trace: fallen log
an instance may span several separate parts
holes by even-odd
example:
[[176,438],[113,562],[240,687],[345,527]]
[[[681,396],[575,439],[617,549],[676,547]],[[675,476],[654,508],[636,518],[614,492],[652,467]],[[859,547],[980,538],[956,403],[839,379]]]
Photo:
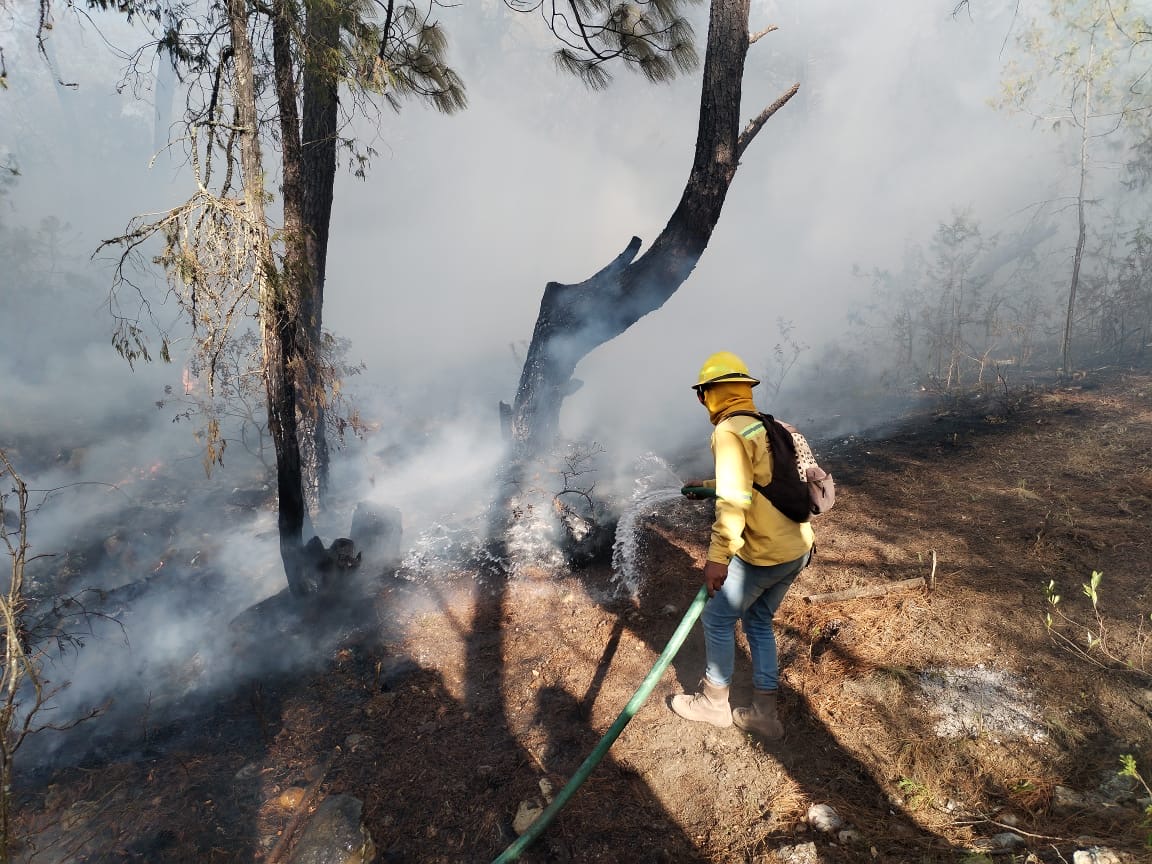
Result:
[[804,597],[805,602],[815,604],[861,598],[882,596],[892,593],[916,587],[923,587],[926,583],[923,576],[880,585],[866,586],[825,593],[809,595]]

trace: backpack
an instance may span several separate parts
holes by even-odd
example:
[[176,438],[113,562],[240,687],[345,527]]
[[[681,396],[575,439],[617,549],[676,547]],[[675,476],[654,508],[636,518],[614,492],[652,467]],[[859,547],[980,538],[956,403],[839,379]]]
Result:
[[772,480],[766,485],[753,483],[753,487],[788,518],[797,523],[808,522],[811,516],[825,513],[833,507],[835,500],[835,485],[832,476],[818,465],[811,449],[803,435],[793,427],[777,420],[769,414],[740,411],[732,414],[756,417],[764,423],[768,444],[778,465],[794,464],[796,471],[774,470]]

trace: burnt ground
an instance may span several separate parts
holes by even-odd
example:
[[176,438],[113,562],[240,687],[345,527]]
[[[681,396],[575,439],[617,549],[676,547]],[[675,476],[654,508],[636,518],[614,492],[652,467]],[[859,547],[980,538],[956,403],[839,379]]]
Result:
[[[1074,383],[942,406],[916,415],[887,436],[834,441],[817,453],[838,480],[837,508],[817,522],[818,557],[787,596],[778,617],[786,738],[768,747],[742,733],[681,722],[666,706],[670,696],[696,684],[704,647],[698,626],[614,747],[523,860],[529,862],[1072,861],[1074,852],[1102,845],[1136,860],[1152,860],[1140,797],[1116,778],[1122,754],[1132,754],[1144,777],[1152,777],[1152,660],[1146,656],[1152,552],[1152,373],[1103,370]],[[678,499],[643,518],[642,587],[636,600],[613,598],[608,567],[498,581],[467,571],[432,586],[390,581],[375,592],[373,614],[383,622],[404,609],[402,629],[352,638],[328,650],[319,670],[251,684],[216,701],[211,711],[152,732],[137,746],[24,778],[19,788],[19,825],[37,862],[283,862],[310,808],[325,797],[346,792],[359,798],[382,862],[487,862],[513,842],[512,821],[522,801],[540,797],[542,779],[559,790],[616,718],[659,655],[696,591],[710,519],[707,505]],[[920,576],[926,583],[860,599],[808,603],[804,597],[852,588],[887,586]],[[833,806],[855,833],[843,836],[818,832],[804,818],[813,803]],[[1054,579],[1072,625],[1055,624],[1071,645],[1047,632],[1044,587]],[[749,697],[748,656],[738,654],[734,703]],[[1097,620],[1081,586],[1101,570]],[[991,698],[965,720],[956,719],[984,688]],[[1080,657],[1089,630],[1107,641]],[[1011,831],[1019,838],[1010,852],[994,837]]]

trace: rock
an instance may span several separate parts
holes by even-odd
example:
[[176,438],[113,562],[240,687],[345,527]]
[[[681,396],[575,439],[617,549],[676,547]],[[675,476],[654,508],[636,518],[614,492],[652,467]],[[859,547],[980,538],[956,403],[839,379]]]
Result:
[[808,823],[817,830],[827,833],[834,833],[844,825],[843,820],[831,806],[826,804],[814,804],[809,807],[807,817]]
[[820,859],[814,841],[801,844],[782,846],[776,850],[776,859],[783,864],[820,864]]
[[1084,796],[1075,790],[1059,785],[1053,786],[1052,801],[1052,805],[1055,809],[1060,810],[1078,809],[1086,806],[1087,802]]
[[1119,854],[1105,847],[1094,846],[1088,849],[1076,851],[1073,856],[1073,864],[1124,864],[1125,858]]
[[858,830],[851,828],[847,828],[839,831],[837,835],[839,842],[845,845],[862,845],[864,842],[864,837]]
[[522,801],[514,818],[513,823],[513,829],[517,835],[523,835],[541,814],[544,808],[540,801],[534,798]]
[[375,859],[376,849],[372,839],[362,821],[362,802],[353,796],[345,795],[335,795],[324,800],[309,822],[289,859],[287,864],[369,864]]
[[1108,772],[1099,788],[1099,795],[1105,805],[1121,805],[1135,801],[1140,787],[1135,778],[1115,772]]

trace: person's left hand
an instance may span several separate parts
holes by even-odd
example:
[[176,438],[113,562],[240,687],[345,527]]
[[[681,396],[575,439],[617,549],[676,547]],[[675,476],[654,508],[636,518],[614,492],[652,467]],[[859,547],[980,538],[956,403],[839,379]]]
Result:
[[728,569],[728,565],[721,563],[711,561],[707,561],[704,568],[704,583],[707,589],[709,597],[713,597],[716,591],[720,590],[727,577]]

